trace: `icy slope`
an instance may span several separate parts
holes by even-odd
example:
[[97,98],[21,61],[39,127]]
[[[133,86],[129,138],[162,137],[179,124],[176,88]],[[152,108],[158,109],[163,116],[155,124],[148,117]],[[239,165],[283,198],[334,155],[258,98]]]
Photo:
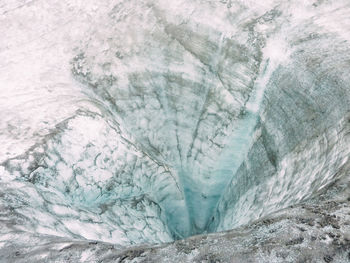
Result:
[[4,227],[0,229],[5,253],[18,233],[26,233],[23,238],[47,235],[60,237],[64,240],[83,239],[103,241],[122,246],[143,243],[162,243],[197,234],[231,229],[312,197],[345,173],[340,173],[348,162],[349,148],[348,126],[350,105],[349,78],[350,5],[345,1],[266,1],[258,5],[255,1],[162,1],[124,1],[110,0],[99,3],[92,1],[37,1],[5,1],[0,4],[0,27],[3,37],[0,41],[0,144],[0,202]]
[[[329,184],[348,161],[350,151],[347,127],[349,121],[350,99],[349,85],[350,81],[349,53],[350,27],[349,4],[339,3],[320,5],[314,4],[300,15],[293,9],[281,8],[283,22],[279,34],[288,44],[290,51],[288,63],[281,63],[268,80],[265,90],[265,98],[261,106],[259,123],[255,129],[254,141],[245,160],[239,168],[220,202],[215,219],[217,224],[213,229],[226,230],[266,215],[276,210],[312,197],[315,192]],[[293,11],[291,16],[285,15],[289,10]]]

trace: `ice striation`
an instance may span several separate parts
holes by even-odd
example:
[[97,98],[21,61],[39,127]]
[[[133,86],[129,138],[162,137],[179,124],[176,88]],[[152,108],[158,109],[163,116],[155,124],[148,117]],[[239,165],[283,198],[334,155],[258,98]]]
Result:
[[[318,254],[310,262],[330,259],[345,263],[349,244],[347,179],[349,171],[350,75],[350,5],[345,1],[292,1],[272,0],[261,3],[254,1],[164,1],[108,0],[98,4],[93,1],[5,1],[0,7],[0,29],[4,37],[0,44],[0,119],[0,207],[0,260],[24,262],[29,255],[36,261],[83,262],[135,261],[194,262],[228,261],[291,262],[308,259],[307,255]],[[327,237],[340,236],[331,245],[327,238],[312,242],[330,231],[328,225],[337,230]],[[170,242],[199,234],[205,235],[155,247],[154,244]],[[300,224],[313,221],[313,225],[301,226],[304,230],[299,234]],[[271,248],[277,242],[288,248]],[[311,253],[302,246],[313,247]],[[125,248],[132,245],[143,245],[136,248]],[[207,233],[237,229],[215,234]],[[328,250],[324,257],[318,252]]]

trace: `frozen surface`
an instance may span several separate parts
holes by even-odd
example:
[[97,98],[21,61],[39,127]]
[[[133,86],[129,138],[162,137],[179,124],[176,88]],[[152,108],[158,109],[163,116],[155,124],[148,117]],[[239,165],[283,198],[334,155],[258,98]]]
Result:
[[[227,230],[245,225],[276,211],[312,198],[347,173],[349,151],[350,71],[350,4],[346,1],[245,1],[163,1],[109,0],[97,3],[93,1],[6,1],[0,3],[0,137],[0,174],[1,238],[0,251],[4,256],[17,239],[23,244],[27,240],[49,240],[54,243],[69,242],[84,247],[87,240],[113,243],[117,247],[148,243],[163,243],[197,234]],[[86,249],[79,260],[88,260],[95,254]]]

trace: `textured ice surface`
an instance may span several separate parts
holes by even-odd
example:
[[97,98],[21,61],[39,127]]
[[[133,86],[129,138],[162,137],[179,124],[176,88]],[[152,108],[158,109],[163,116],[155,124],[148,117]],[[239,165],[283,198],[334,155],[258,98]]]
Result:
[[[150,156],[167,167],[178,183],[187,211],[176,211],[176,214],[169,214],[168,225],[173,233],[182,237],[204,231],[225,185],[229,182],[247,150],[256,119],[257,110],[264,84],[254,85],[261,66],[269,75],[271,62],[265,61],[262,55],[262,43],[255,43],[249,39],[252,32],[243,35],[235,32],[240,28],[244,29],[247,25],[238,23],[234,28],[229,25],[233,22],[223,18],[224,25],[204,25],[195,19],[201,14],[195,9],[183,10],[176,16],[164,7],[162,2],[156,4],[127,1],[115,8],[103,22],[114,27],[104,27],[102,32],[97,33],[99,37],[87,40],[73,61],[73,74],[100,97],[111,104],[111,111],[116,112],[123,125]],[[232,28],[233,32],[224,32],[231,37],[226,36],[216,27],[225,25],[227,29]],[[216,7],[223,11],[228,8],[221,4]],[[98,29],[91,29],[96,32],[101,26],[98,22]],[[169,194],[168,199],[174,198]],[[170,207],[163,207],[166,211]]]
[[163,1],[109,0],[98,3],[94,1],[8,1],[0,3],[0,31],[4,32],[0,41],[0,176],[1,234],[4,251],[18,235],[29,240],[36,235],[39,240],[45,235],[66,240],[96,240],[121,245],[166,242],[196,234],[231,229],[251,222],[275,211],[308,199],[334,181],[348,162],[349,150],[349,133],[347,128],[350,108],[349,77],[350,6],[346,1],[265,1],[261,4],[254,1]]

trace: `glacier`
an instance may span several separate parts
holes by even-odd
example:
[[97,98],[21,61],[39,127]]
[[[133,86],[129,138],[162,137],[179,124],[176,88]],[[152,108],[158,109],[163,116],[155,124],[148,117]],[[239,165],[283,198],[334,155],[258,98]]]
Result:
[[[0,43],[0,142],[2,146],[0,152],[0,262],[25,262],[29,255],[36,262],[130,262],[217,262],[287,262],[306,261],[309,252],[314,256],[309,262],[346,262],[350,238],[348,181],[350,145],[350,43],[350,4],[346,1],[300,1],[268,0],[261,4],[251,0],[191,1],[186,0],[166,1],[109,0],[98,3],[92,0],[56,1],[5,0],[0,5],[2,39]],[[283,245],[266,248],[263,242]],[[311,221],[318,224],[298,226]]]

